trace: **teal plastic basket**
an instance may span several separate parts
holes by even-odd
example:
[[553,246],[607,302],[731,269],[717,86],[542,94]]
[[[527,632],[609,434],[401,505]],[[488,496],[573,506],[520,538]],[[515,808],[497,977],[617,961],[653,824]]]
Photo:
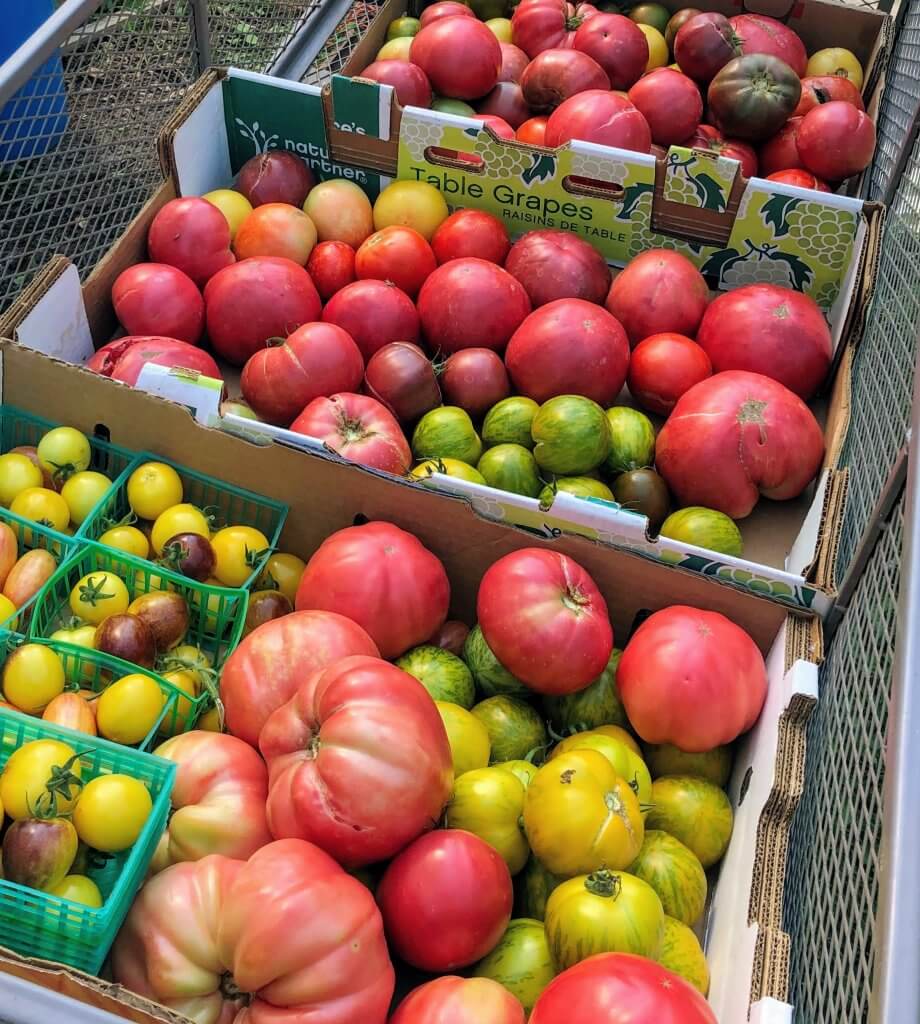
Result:
[[136,843],[129,849],[85,870],[99,887],[104,899],[102,908],[92,908],[0,879],[0,944],[24,956],[66,964],[92,974],[98,974],[147,870],[167,821],[177,765],[155,756],[61,728],[19,713],[0,709],[0,770],[19,747],[34,740],[53,739],[66,743],[79,752],[82,778],[86,782],[101,775],[119,773],[138,779],[147,786],[154,807]]
[[124,581],[131,600],[143,594],[163,590],[180,593],[189,605],[189,626],[184,643],[197,645],[212,658],[214,668],[218,669],[239,642],[245,625],[248,597],[247,590],[212,586],[191,580],[151,562],[93,542],[85,541],[81,547],[50,579],[37,597],[31,616],[29,635],[33,638],[46,638],[74,618],[69,603],[71,590],[83,576],[102,571],[111,571]]
[[[178,473],[183,485],[183,501],[207,511],[215,521],[215,529],[233,525],[251,526],[261,531],[268,540],[268,549],[255,565],[243,587],[249,587],[260,575],[271,551],[276,548],[288,513],[288,506],[282,503],[224,482],[152,453],[146,452],[139,455],[132,466],[132,470],[148,462],[160,462],[170,466]],[[97,507],[84,525],[86,538],[97,541],[107,529],[131,516],[127,494],[128,472]]]
[[[25,412],[9,404],[0,404],[0,453],[6,453],[18,446],[35,446],[48,431],[60,425]],[[138,457],[134,452],[87,434],[91,450],[91,462],[88,468],[105,474],[112,482],[110,493],[125,481]],[[31,521],[0,507],[0,519],[8,523],[21,538],[25,532],[27,539],[36,527]],[[44,526],[38,535],[50,550],[63,550],[66,542],[72,539],[70,535]],[[109,497],[107,493],[97,504],[73,535],[78,538],[84,537],[96,513]]]

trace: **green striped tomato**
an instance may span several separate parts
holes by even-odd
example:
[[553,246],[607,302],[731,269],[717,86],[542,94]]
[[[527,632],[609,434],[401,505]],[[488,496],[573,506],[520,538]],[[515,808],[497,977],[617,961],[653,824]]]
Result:
[[647,818],[647,828],[667,831],[694,852],[704,868],[709,868],[723,857],[730,841],[733,824],[733,812],[725,792],[707,780],[696,776],[663,776],[653,782],[651,797],[652,808]]
[[479,962],[474,969],[474,976],[489,978],[501,984],[522,1003],[525,1013],[529,1013],[540,994],[553,978],[555,972],[542,920],[527,918],[511,919],[502,939],[489,955]]
[[664,934],[661,949],[657,958],[659,964],[688,981],[704,996],[708,995],[709,983],[709,971],[707,962],[696,934],[686,925],[672,917],[665,915]]
[[665,832],[655,829],[645,831],[645,837],[637,859],[629,868],[630,872],[648,883],[659,896],[665,913],[688,925],[694,924],[703,914],[707,893],[707,879],[700,861],[690,849],[677,839]]

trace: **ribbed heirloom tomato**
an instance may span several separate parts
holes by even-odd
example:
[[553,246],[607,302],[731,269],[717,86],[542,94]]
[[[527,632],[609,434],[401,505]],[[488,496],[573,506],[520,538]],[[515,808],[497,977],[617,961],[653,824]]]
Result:
[[86,368],[101,375],[134,386],[146,364],[174,367],[195,371],[204,376],[220,380],[222,373],[212,356],[198,347],[173,338],[154,336],[130,336],[107,343],[97,350],[86,363]]

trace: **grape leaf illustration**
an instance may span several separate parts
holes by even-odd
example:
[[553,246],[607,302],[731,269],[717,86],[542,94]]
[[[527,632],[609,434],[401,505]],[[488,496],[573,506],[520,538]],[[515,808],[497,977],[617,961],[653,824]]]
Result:
[[721,280],[722,274],[738,262],[742,262],[746,259],[733,247],[718,251],[708,258],[699,271],[705,276],[712,276],[717,280]]
[[768,252],[766,258],[779,262],[784,262],[788,265],[795,289],[802,291],[811,283],[813,276],[813,270],[795,254],[782,252]]
[[620,208],[614,219],[629,220],[643,196],[652,193],[654,189],[653,184],[646,182],[641,182],[626,187],[624,190],[624,197]]
[[543,181],[552,179],[555,175],[556,167],[556,158],[554,154],[534,154],[532,166],[523,172],[522,179],[526,185],[530,185],[537,181]]
[[788,220],[788,214],[800,204],[801,200],[796,198],[775,194],[763,204],[761,211],[764,215],[764,223],[774,228],[774,237],[781,237],[789,233],[790,227]]
[[693,176],[689,179],[693,184],[704,208],[723,212],[727,206],[722,187],[713,177],[705,173]]

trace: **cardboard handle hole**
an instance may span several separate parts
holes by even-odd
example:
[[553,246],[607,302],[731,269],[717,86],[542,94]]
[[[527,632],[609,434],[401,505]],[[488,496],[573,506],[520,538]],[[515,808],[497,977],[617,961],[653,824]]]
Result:
[[363,514],[359,513],[354,516],[352,526],[360,526],[368,524],[370,521],[368,517]]
[[595,179],[573,175],[565,175],[562,184],[564,189],[571,194],[583,196],[590,198],[598,198],[621,202],[625,196],[625,189],[621,184],[613,182],[607,182]]
[[741,0],[738,5],[743,13],[767,16],[785,23],[793,17],[800,17],[802,12],[800,3],[796,0]]
[[473,173],[482,174],[485,168],[485,162],[482,157],[476,154],[466,153],[439,147],[428,147],[425,151],[426,160],[432,164],[461,170],[466,173]]
[[97,439],[110,443],[111,439],[111,434],[109,428],[104,424],[99,423],[94,426],[93,431],[93,436]]

